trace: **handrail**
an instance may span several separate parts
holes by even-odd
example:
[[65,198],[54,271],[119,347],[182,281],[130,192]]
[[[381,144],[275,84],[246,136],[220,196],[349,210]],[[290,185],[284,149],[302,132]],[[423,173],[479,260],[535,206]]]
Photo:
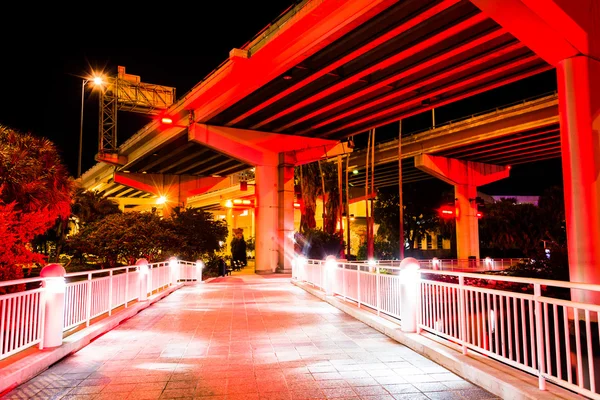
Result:
[[[505,276],[493,274],[396,267],[339,260],[308,260],[296,257],[292,266],[292,281],[305,282],[324,292],[326,296],[337,296],[345,301],[352,301],[359,307],[368,307],[379,315],[384,314],[398,320],[402,331],[432,336],[461,346],[463,354],[477,352],[497,361],[537,376],[540,390],[545,390],[547,381],[591,398],[600,399],[600,381],[595,371],[598,367],[597,345],[600,314],[600,306],[593,300],[600,291],[600,284]],[[479,285],[468,280],[509,282],[524,285],[527,290],[516,290],[509,286]],[[555,291],[548,288],[570,289],[583,296],[572,300],[563,298],[565,291]],[[438,276],[452,277],[451,281],[434,279]],[[381,272],[389,269],[399,273],[390,274]]]

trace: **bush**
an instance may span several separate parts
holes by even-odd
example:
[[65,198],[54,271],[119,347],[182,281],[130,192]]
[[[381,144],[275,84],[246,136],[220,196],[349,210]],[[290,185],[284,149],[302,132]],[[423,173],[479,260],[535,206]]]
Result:
[[[378,236],[375,236],[374,241],[374,258],[380,260],[389,260],[398,259],[399,251],[398,244],[394,244]],[[357,254],[357,260],[367,260],[367,244],[363,243],[359,248]]]
[[296,243],[295,247],[296,253],[300,253],[310,259],[324,259],[329,255],[333,255],[338,258],[344,246],[344,242],[343,239],[339,233],[330,234],[320,229],[308,229],[303,236],[303,234],[297,232],[294,237]]

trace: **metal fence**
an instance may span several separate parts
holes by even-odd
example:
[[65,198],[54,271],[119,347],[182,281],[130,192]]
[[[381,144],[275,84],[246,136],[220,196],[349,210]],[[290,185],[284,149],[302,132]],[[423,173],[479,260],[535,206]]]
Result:
[[146,299],[148,295],[154,294],[166,289],[179,281],[190,281],[198,279],[200,266],[196,263],[177,260],[109,269],[104,269],[66,274],[57,287],[55,282],[50,285],[48,280],[53,278],[32,278],[0,282],[0,290],[11,293],[0,295],[0,360],[37,344],[43,349],[44,328],[46,315],[46,302],[50,293],[54,293],[57,288],[64,294],[64,312],[62,316],[63,332],[93,323],[95,318],[111,315],[121,308],[126,308],[133,302]]
[[[375,265],[348,262],[298,259],[293,263],[292,278],[315,286],[329,294],[353,301],[360,307],[366,306],[378,313],[396,318],[404,325],[403,315],[416,314],[416,332],[457,345],[463,352],[474,351],[538,377],[540,390],[544,390],[548,381],[593,399],[599,399],[600,369],[600,305],[592,301],[573,301],[572,296],[585,299],[600,294],[600,285],[462,272],[427,269],[417,269],[414,281],[408,280],[399,266],[383,263]],[[414,291],[416,301],[414,306],[404,303],[409,291]]]

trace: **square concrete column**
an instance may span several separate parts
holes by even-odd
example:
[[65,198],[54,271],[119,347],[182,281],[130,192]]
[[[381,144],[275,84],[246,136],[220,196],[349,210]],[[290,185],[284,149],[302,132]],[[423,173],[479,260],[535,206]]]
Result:
[[278,218],[279,214],[278,205],[278,166],[263,166],[257,165],[255,168],[256,186],[255,192],[257,197],[255,210],[256,216],[256,242],[255,249],[256,253],[255,272],[259,274],[275,273],[278,261],[279,242],[279,231]]
[[456,215],[457,259],[465,259],[472,255],[479,260],[479,237],[476,198],[477,194],[477,187],[508,177],[510,167],[461,160],[423,154],[415,157],[415,167],[420,169],[450,184],[455,187]]
[[294,243],[293,239],[294,229],[294,210],[293,206],[294,200],[294,165],[293,160],[289,160],[285,153],[279,153],[280,163],[278,169],[278,208],[279,234],[279,253],[278,266],[280,272],[291,273],[291,262],[294,256]]
[[[560,61],[557,68],[563,175],[566,225],[570,276],[570,281],[600,284],[600,107],[600,62],[584,55]],[[582,293],[575,291],[572,295],[575,301],[600,303],[600,294]]]

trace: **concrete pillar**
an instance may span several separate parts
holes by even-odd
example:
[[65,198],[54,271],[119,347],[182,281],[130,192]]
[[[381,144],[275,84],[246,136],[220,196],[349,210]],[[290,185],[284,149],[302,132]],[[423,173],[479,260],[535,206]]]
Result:
[[479,260],[479,238],[476,200],[477,187],[491,183],[509,176],[510,167],[473,162],[423,154],[415,157],[415,166],[420,169],[454,186],[457,210],[456,217],[457,259],[466,259],[470,256],[474,256]]
[[[600,235],[600,62],[585,56],[578,56],[560,61],[557,66],[563,174],[570,281],[600,284],[600,247],[599,243]],[[572,294],[574,301],[600,303],[600,293],[581,293],[575,290]]]
[[294,243],[293,239],[294,229],[294,166],[293,162],[286,162],[285,154],[280,153],[280,164],[278,168],[278,197],[279,245],[278,265],[280,272],[291,273],[292,264],[291,262],[294,256]]
[[139,294],[138,301],[147,301],[148,297],[148,289],[149,269],[148,262],[145,258],[137,259],[136,265],[138,270],[139,288]]
[[477,197],[477,187],[472,184],[459,184],[454,185],[455,193],[456,208],[459,212],[456,216],[456,225],[457,259],[466,259],[470,256],[474,256],[478,259],[480,258],[479,243],[477,209],[477,205],[474,199]]
[[418,315],[420,276],[420,264],[415,258],[409,257],[402,260],[400,264],[400,293],[401,315],[401,331],[411,333],[417,332],[418,328]]
[[59,264],[50,264],[41,269],[40,276],[43,280],[43,284],[44,290],[43,294],[44,302],[44,330],[42,339],[41,348],[47,348],[62,346],[63,334],[63,324],[65,305],[65,297],[66,285],[64,277],[66,273],[65,269]]
[[255,166],[256,183],[256,187],[255,191],[256,195],[256,250],[255,273],[262,274],[274,273],[277,266],[278,258],[278,171],[278,167],[269,165],[263,166]]

